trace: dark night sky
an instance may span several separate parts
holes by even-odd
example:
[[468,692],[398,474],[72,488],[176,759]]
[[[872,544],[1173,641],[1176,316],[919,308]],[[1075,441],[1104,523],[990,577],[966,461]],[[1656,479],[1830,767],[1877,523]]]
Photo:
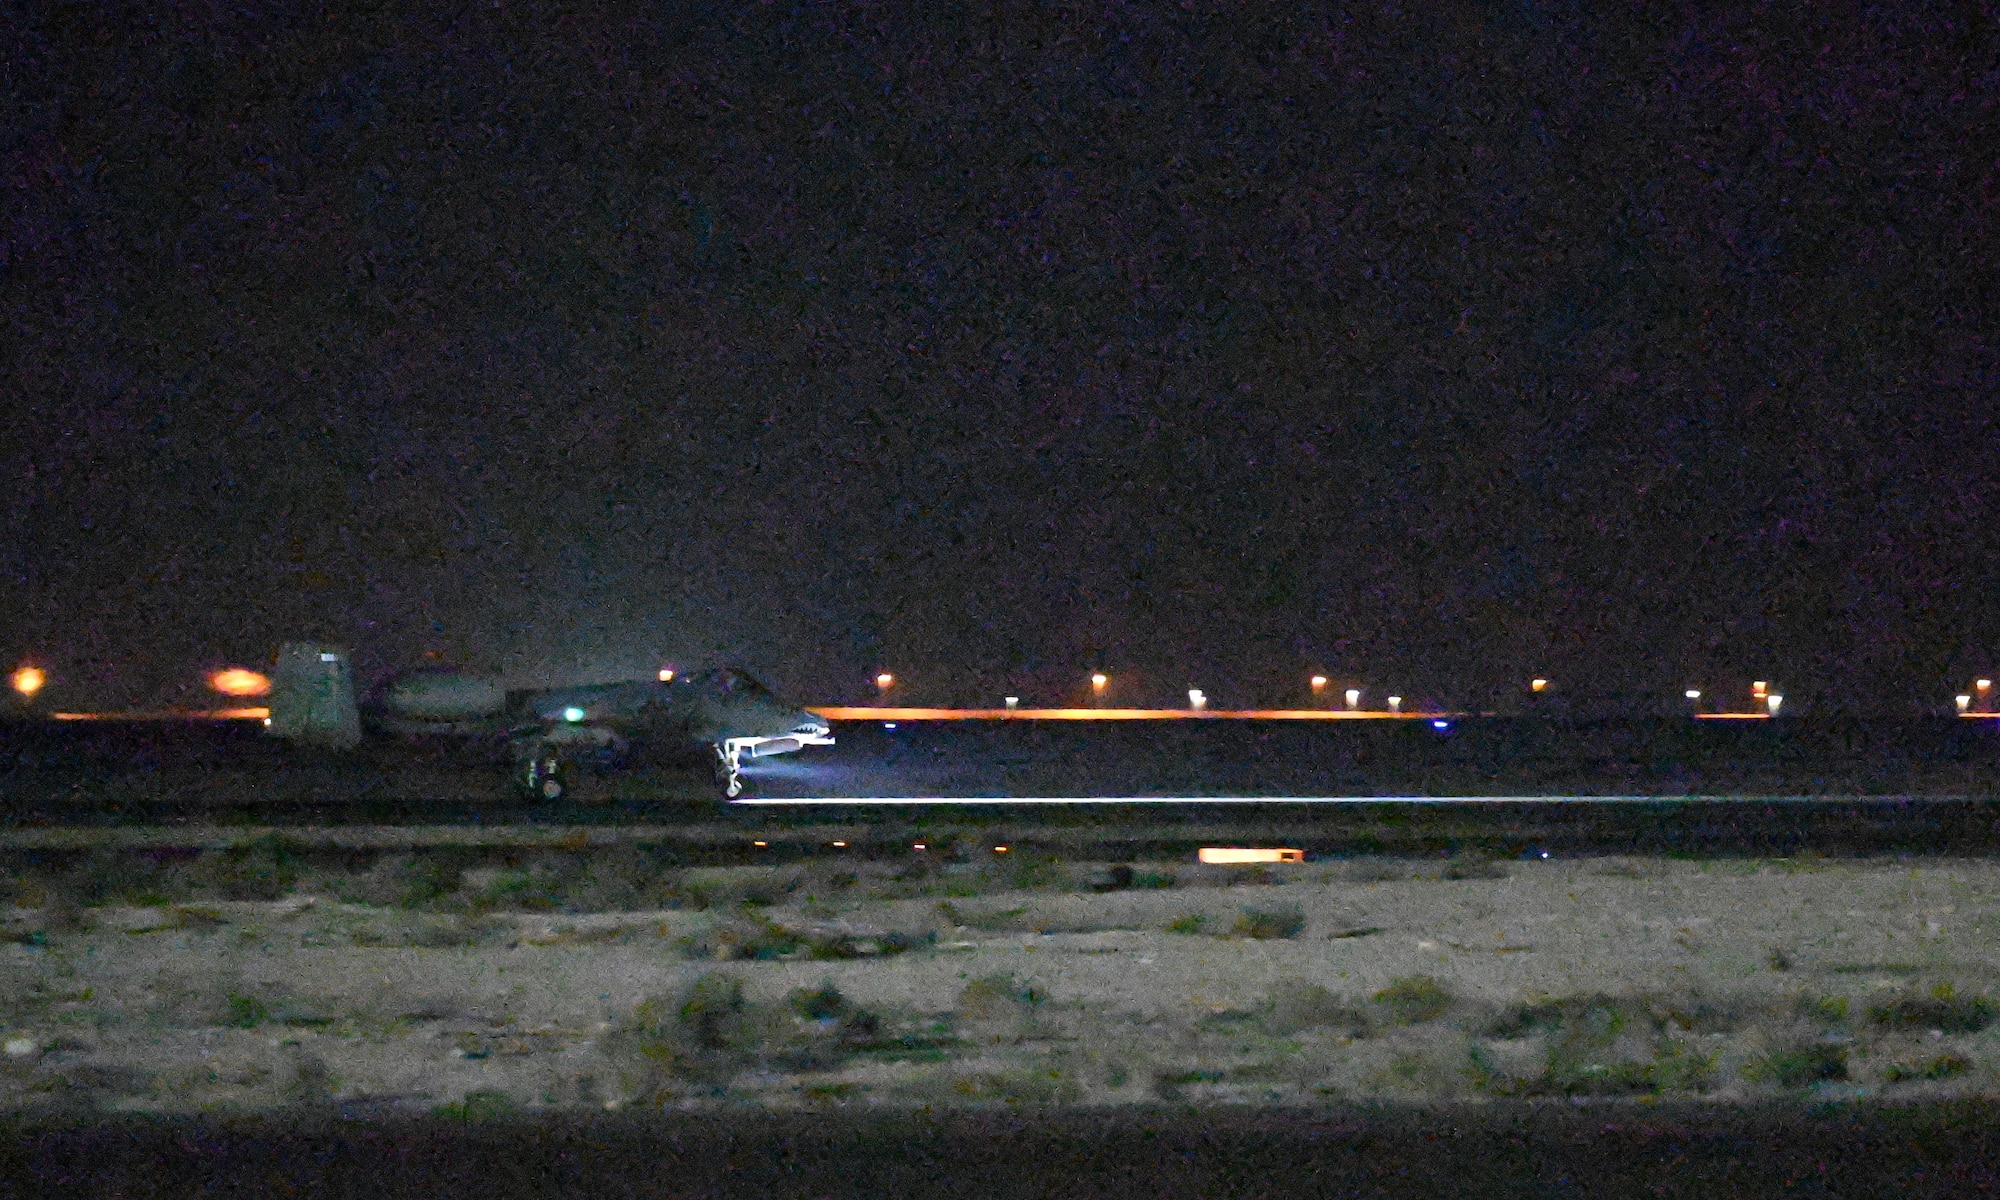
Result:
[[353,643],[365,668],[424,655],[533,676],[648,670],[659,659],[744,661],[807,700],[859,697],[884,664],[920,699],[1060,698],[1099,655],[1131,699],[1167,700],[1197,683],[1219,704],[1291,700],[1310,668],[1440,702],[1483,704],[1537,674],[1630,699],[1769,678],[1803,703],[1943,704],[2000,649],[1995,523],[2000,24],[1990,3],[1760,6],[1696,17],[1672,6],[1164,4],[1062,7],[946,4],[489,5],[7,5],[0,155],[1,651],[44,660],[74,698],[158,697],[206,665],[255,660],[299,632]]

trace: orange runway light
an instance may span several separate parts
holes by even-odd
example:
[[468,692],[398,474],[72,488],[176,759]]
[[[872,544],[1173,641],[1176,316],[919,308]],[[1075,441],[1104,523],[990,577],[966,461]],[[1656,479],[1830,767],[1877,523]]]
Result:
[[754,847],[767,847],[768,843],[763,840],[756,840],[752,842]]
[[847,848],[848,843],[844,841],[835,841],[830,844],[836,848]]
[[1751,712],[1747,713],[1696,713],[1697,719],[1708,720],[1769,720],[1771,714],[1767,712]]
[[1993,681],[1989,678],[1983,678],[1975,681],[1976,690],[1982,695],[1991,690]]
[[1531,681],[1531,691],[1538,693],[1543,692],[1547,687],[1549,681],[1545,678],[1536,678]]
[[31,666],[22,666],[11,675],[11,684],[15,691],[25,698],[31,698],[45,686],[47,679],[46,673],[42,669]]
[[880,689],[886,691],[894,684],[894,676],[886,672],[876,675],[875,680],[876,686]]
[[1002,845],[1000,846],[995,846],[993,850],[997,853],[1008,853],[1009,847]]
[[658,680],[663,683],[671,683],[676,674],[675,670],[671,668],[661,668],[658,673]]
[[1310,678],[1310,685],[1313,691],[1318,692],[1324,690],[1328,683],[1328,678],[1323,675],[1315,675]]
[[1198,850],[1198,859],[1201,863],[1235,865],[1267,863],[1295,863],[1304,861],[1304,851],[1300,849],[1282,849],[1203,847]]
[[259,672],[233,667],[214,672],[209,681],[212,689],[225,695],[240,697],[262,696],[269,693],[272,685],[270,679]]
[[1100,672],[1094,673],[1090,676],[1090,682],[1094,691],[1102,692],[1108,686],[1108,676]]

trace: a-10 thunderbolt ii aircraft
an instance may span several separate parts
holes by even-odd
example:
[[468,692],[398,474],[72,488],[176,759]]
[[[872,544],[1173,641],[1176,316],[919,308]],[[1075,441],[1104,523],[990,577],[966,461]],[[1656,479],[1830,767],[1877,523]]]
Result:
[[395,677],[364,700],[357,700],[346,651],[336,647],[290,642],[279,651],[266,724],[269,734],[295,742],[342,748],[358,745],[366,735],[455,736],[503,741],[510,752],[514,785],[531,797],[552,802],[568,794],[574,766],[585,762],[609,765],[706,746],[712,759],[716,783],[724,797],[733,799],[742,793],[741,762],[834,742],[829,723],[810,712],[785,703],[745,672],[720,667],[665,681],[625,681],[546,689],[508,689],[494,679],[444,672],[418,672]]

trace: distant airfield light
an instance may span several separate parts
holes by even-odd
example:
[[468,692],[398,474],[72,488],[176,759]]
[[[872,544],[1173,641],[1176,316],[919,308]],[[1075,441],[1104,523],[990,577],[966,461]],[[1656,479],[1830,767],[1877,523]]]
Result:
[[1543,692],[1546,688],[1549,681],[1545,678],[1536,678],[1531,681],[1531,691],[1538,693]]
[[875,678],[875,683],[879,690],[886,692],[894,683],[894,676],[885,672],[878,674]]
[[45,685],[48,679],[44,670],[33,666],[22,666],[11,675],[11,684],[15,691],[24,698],[33,698]]
[[926,843],[919,842],[913,844],[913,849],[917,851],[922,851],[927,849]]
[[1766,681],[1754,681],[1752,685],[1752,693],[1754,698],[1764,698],[1767,694],[1768,685]]
[[1107,675],[1101,672],[1095,672],[1090,677],[1090,681],[1093,691],[1102,693],[1108,685],[1109,680]]
[[1783,700],[1782,694],[1771,693],[1766,698],[1767,707],[1770,715],[1775,716],[1778,712]]
[[1007,853],[1010,848],[1004,845],[994,846],[994,852],[999,853]]
[[1006,708],[1013,709],[1017,707],[1019,699],[1017,696],[1008,696],[1004,698],[1004,704]]
[[1400,696],[1391,696],[1386,699],[1390,713],[1399,712],[1402,699]]
[[1960,694],[1955,697],[1955,703],[1957,711],[1962,715],[1968,711],[1972,698],[1969,694]]
[[1313,691],[1318,692],[1323,691],[1326,687],[1329,681],[1327,676],[1321,675],[1313,675],[1310,679],[1310,685]]
[[753,846],[758,847],[768,847],[768,842],[763,840],[753,840]]
[[884,722],[883,729],[893,730],[897,728],[897,723],[893,722]]
[[658,681],[664,683],[670,683],[675,677],[676,671],[672,668],[661,668],[658,673]]
[[270,679],[261,673],[241,668],[232,667],[215,672],[209,680],[212,689],[225,695],[240,697],[261,696],[270,693],[272,685]]
[[1243,865],[1247,864],[1304,862],[1304,851],[1300,849],[1278,848],[1201,847],[1198,851],[1198,861],[1207,864]]
[[1448,730],[1450,727],[1450,721],[1443,719],[1435,719],[1431,722],[1435,730]]
[[834,841],[830,844],[836,848],[846,848],[848,844],[846,841]]
[[1975,681],[1975,686],[1976,690],[1982,697],[1991,690],[1993,681],[1989,678],[1983,678]]
[[1347,689],[1345,693],[1345,700],[1346,704],[1349,709],[1354,709],[1358,708],[1361,695],[1360,689]]
[[1689,689],[1684,692],[1685,698],[1691,701],[1699,700],[1703,693],[1698,689]]
[[1201,709],[1205,707],[1206,701],[1206,695],[1199,689],[1189,689],[1188,694],[1190,709]]
[[585,716],[585,710],[579,707],[571,706],[565,708],[562,713],[563,719],[568,722],[573,723],[581,722]]

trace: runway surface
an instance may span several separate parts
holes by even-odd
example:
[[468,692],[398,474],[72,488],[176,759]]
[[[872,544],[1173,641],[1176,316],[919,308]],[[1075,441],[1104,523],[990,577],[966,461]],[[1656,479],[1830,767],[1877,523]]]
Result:
[[[1429,853],[1476,845],[1496,854],[1555,850],[1784,853],[1798,850],[1986,853],[2000,846],[2000,740],[1992,722],[1875,723],[1509,720],[1472,718],[1450,722],[1150,721],[838,721],[837,744],[748,765],[745,804],[722,805],[698,751],[678,761],[581,777],[569,803],[531,805],[509,790],[503,750],[451,741],[373,744],[351,753],[314,753],[271,741],[246,722],[87,722],[0,726],[0,828],[143,827],[535,826],[784,829],[874,827],[891,844],[905,832],[944,825],[1017,830],[1126,826],[1138,844],[1155,842],[1141,827],[1260,829],[1323,853]],[[1104,844],[1130,842],[1109,830]]]

